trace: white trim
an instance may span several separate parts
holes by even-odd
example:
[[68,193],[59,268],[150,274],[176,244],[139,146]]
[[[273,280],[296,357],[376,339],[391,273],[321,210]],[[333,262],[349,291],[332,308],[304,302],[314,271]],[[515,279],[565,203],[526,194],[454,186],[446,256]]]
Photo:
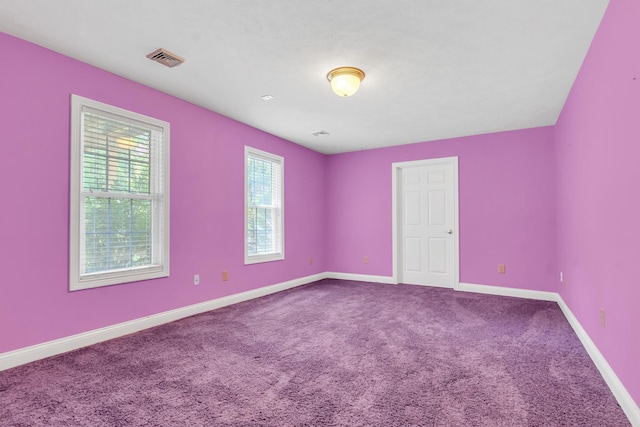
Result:
[[381,283],[386,284],[398,284],[393,277],[387,276],[368,275],[360,274],[349,273],[329,272],[325,273],[326,278],[334,279],[347,280]]
[[454,278],[453,289],[458,291],[460,286],[459,277],[459,200],[459,169],[457,156],[448,157],[402,162],[398,162],[392,163],[392,266],[393,270],[392,275],[393,283],[399,283],[398,260],[398,218],[397,211],[399,202],[397,188],[399,184],[398,176],[401,172],[402,168],[435,164],[442,163],[451,163],[454,170],[453,176],[454,204],[454,222],[453,226],[454,232]]
[[397,226],[398,216],[397,212],[398,208],[397,192],[397,188],[399,180],[398,176],[402,174],[401,168],[397,167],[397,163],[392,163],[392,276],[394,283],[399,283],[398,262],[398,233]]
[[[56,355],[167,323],[197,314],[267,295],[328,278],[346,280],[364,281],[388,284],[396,284],[394,277],[332,272],[325,272],[288,281],[180,308],[91,331],[0,354],[0,371]],[[640,409],[608,363],[559,294],[550,292],[464,283],[460,283],[459,291],[533,299],[557,302],[568,321],[633,426],[640,427]]]
[[599,350],[564,301],[560,295],[557,295],[557,302],[568,321],[607,384],[632,425],[636,427],[640,427],[640,409]]
[[557,293],[553,292],[542,291],[504,287],[475,284],[465,283],[460,283],[458,291],[470,292],[484,294],[496,295],[547,301],[557,301],[559,296]]
[[[244,149],[244,264],[247,265],[268,262],[285,260],[285,222],[284,218],[285,212],[285,193],[284,183],[285,179],[284,162],[284,157],[264,151],[247,146]],[[248,226],[247,222],[248,206],[248,160],[249,156],[260,157],[266,160],[279,165],[278,188],[279,198],[276,210],[278,217],[276,224],[277,229],[276,232],[278,244],[278,251],[273,253],[254,255],[248,255]]]
[[460,291],[540,300],[553,301],[557,303],[587,352],[629,420],[634,427],[640,427],[640,409],[599,350],[559,294],[555,292],[540,291],[483,285],[464,283],[460,283]]
[[257,298],[306,284],[327,278],[325,273],[318,274],[304,277],[277,284],[223,297],[216,299],[144,317],[67,337],[0,354],[0,371],[31,362],[60,354],[133,333],[156,326],[226,306]]
[[[71,104],[70,209],[69,223],[70,231],[69,260],[69,291],[75,291],[170,276],[170,123],[77,95],[71,94]],[[152,151],[160,152],[158,160],[152,160],[152,176],[150,194],[144,195],[115,192],[96,192],[91,194],[102,197],[109,196],[113,197],[126,194],[127,198],[152,200],[153,211],[152,218],[152,259],[149,265],[139,267],[115,269],[94,273],[83,273],[80,258],[83,252],[84,238],[84,198],[88,194],[82,187],[84,137],[83,133],[84,123],[83,112],[90,112],[115,120],[136,124],[147,129],[151,129],[155,135],[161,134],[161,138],[152,137]]]

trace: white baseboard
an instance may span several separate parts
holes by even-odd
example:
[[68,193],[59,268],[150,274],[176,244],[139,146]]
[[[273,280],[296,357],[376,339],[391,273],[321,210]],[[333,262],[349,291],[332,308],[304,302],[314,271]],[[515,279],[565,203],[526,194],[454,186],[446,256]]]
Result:
[[458,290],[468,292],[533,299],[558,302],[557,303],[584,347],[631,423],[635,427],[640,427],[640,409],[599,350],[561,297],[558,293],[492,286],[465,283],[461,283]]
[[305,277],[232,295],[156,314],[63,338],[0,354],[0,371],[31,362],[67,352],[160,325],[215,309],[271,294],[326,278],[326,272]]
[[457,290],[467,292],[514,297],[538,300],[551,301],[557,301],[559,296],[557,293],[553,292],[541,291],[493,286],[465,283],[460,283]]
[[[48,357],[63,353],[139,331],[201,313],[285,290],[327,278],[395,284],[393,277],[331,272],[326,272],[236,294],[188,306],[79,334],[12,351],[0,354],[0,371]],[[640,409],[610,366],[558,293],[464,283],[460,283],[459,291],[524,298],[557,302],[565,316],[627,416],[634,427],[640,427]]]
[[326,278],[345,280],[361,281],[366,282],[371,282],[389,284],[396,284],[396,283],[393,277],[389,276],[365,275],[361,274],[347,273],[332,272],[328,272],[324,274]]
[[640,427],[640,409],[599,350],[564,301],[560,295],[557,296],[557,302],[562,311],[602,376],[612,392],[631,423],[635,427]]

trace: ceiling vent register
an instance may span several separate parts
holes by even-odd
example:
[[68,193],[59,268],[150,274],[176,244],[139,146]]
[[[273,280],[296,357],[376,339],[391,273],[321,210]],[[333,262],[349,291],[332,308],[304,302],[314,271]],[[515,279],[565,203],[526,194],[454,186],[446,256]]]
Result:
[[313,132],[310,134],[316,137],[325,136],[330,135],[329,132],[328,132],[324,130],[320,130],[320,131]]
[[179,65],[186,61],[183,58],[162,48],[160,48],[155,51],[147,55],[147,59],[148,58],[161,64],[171,68]]

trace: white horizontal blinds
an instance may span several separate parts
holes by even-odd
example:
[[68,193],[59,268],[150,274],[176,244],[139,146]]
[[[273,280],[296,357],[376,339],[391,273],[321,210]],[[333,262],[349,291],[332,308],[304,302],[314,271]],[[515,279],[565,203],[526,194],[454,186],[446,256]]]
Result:
[[281,216],[282,202],[281,163],[271,158],[263,157],[254,153],[248,153],[247,162],[247,254],[251,256],[273,254],[282,252],[282,228]]
[[160,261],[159,238],[162,209],[162,170],[154,157],[161,156],[162,129],[85,106],[82,111],[82,186],[80,199],[82,216],[81,225],[83,238],[80,249],[80,274],[87,274],[154,265],[158,265]]

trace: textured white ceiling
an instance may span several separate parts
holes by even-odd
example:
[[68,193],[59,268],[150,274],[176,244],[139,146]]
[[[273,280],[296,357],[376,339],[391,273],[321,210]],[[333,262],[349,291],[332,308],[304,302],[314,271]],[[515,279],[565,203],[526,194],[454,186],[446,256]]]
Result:
[[[555,124],[609,0],[274,0],[0,0],[0,30],[165,92],[323,153],[334,153]],[[358,94],[343,99],[333,94],[326,79],[326,73],[337,66],[357,66],[367,73]],[[145,55],[161,46],[187,59],[185,64],[171,70],[147,59]],[[329,136],[312,137],[312,131],[329,131]],[[267,102],[260,98],[267,93],[275,97]]]

